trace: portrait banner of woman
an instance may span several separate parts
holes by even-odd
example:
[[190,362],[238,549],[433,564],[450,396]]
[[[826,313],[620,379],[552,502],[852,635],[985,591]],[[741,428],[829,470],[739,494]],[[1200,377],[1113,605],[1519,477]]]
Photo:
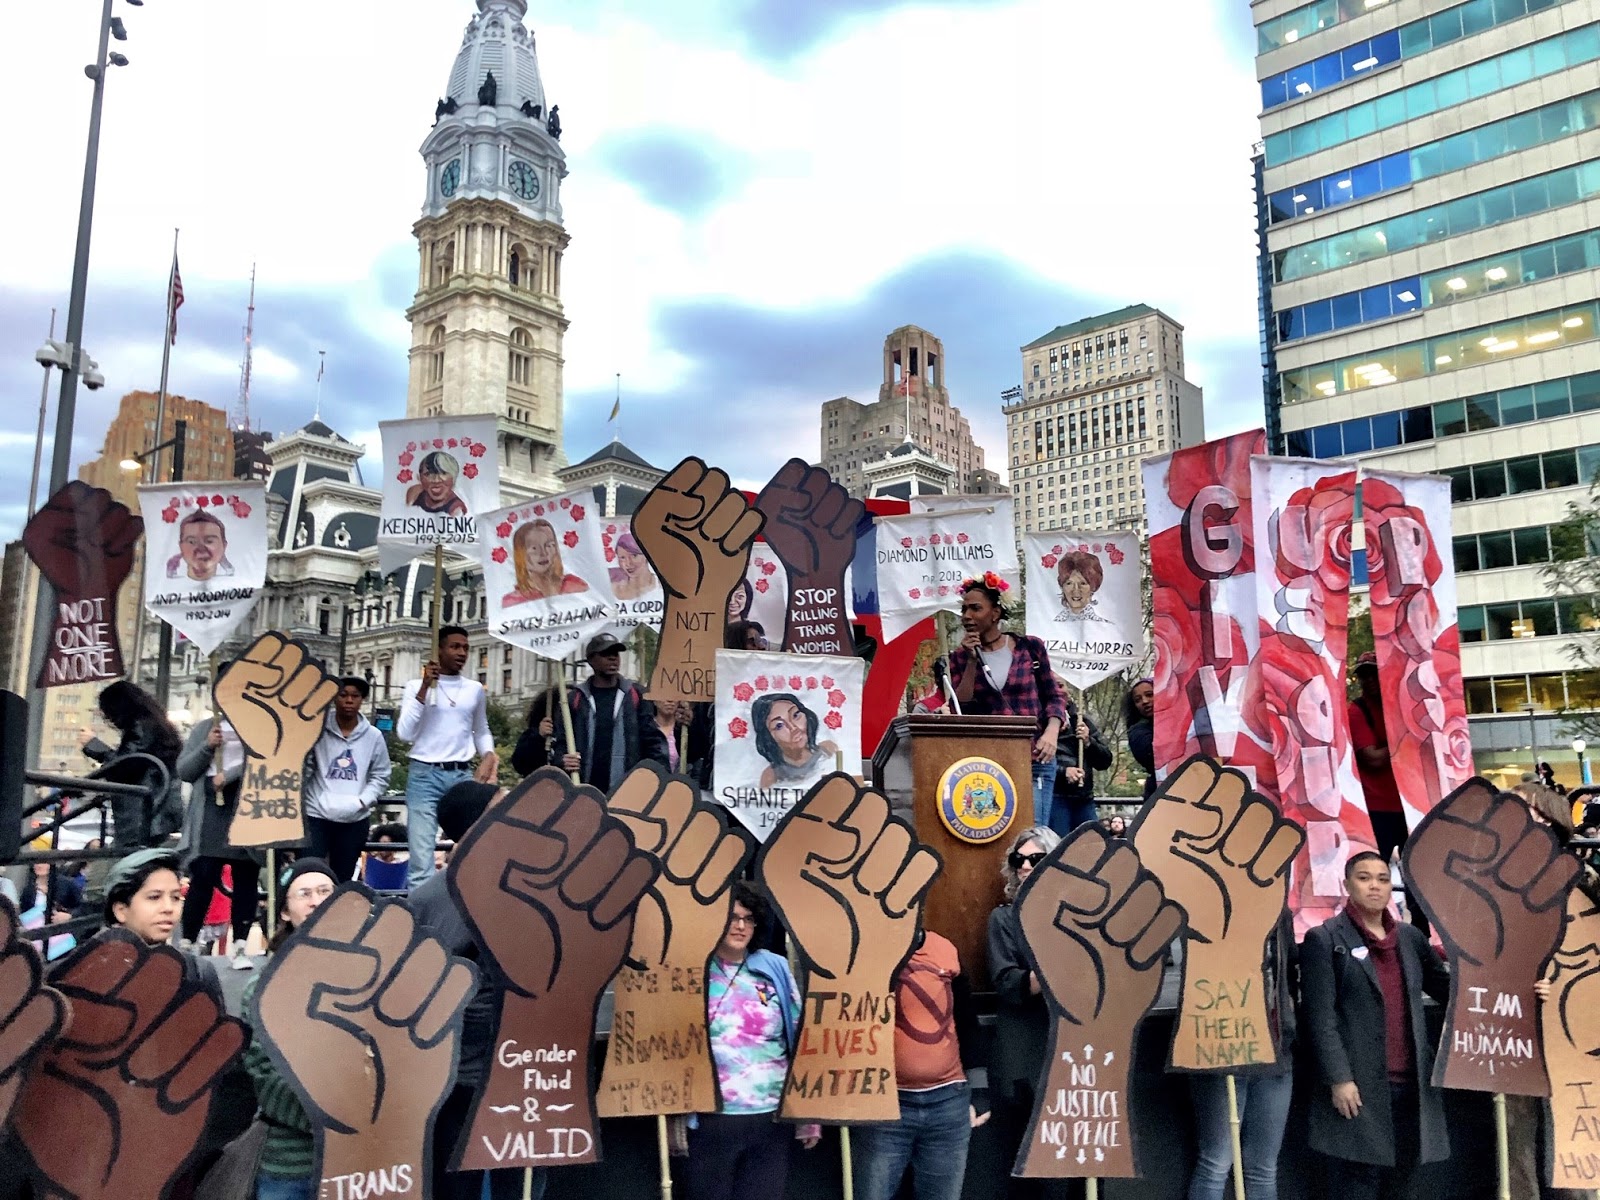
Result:
[[139,487],[148,558],[144,600],[147,611],[191,640],[204,654],[214,651],[249,616],[265,583],[268,547],[267,512],[264,482],[219,481]]
[[820,778],[836,770],[861,774],[861,701],[866,665],[858,658],[721,650],[717,652],[717,695],[713,790],[717,799],[763,842],[782,818]]
[[610,594],[613,599],[613,620],[610,628],[617,636],[626,639],[634,627],[642,625],[659,630],[664,609],[665,596],[658,577],[625,520],[606,522],[603,528],[602,541]]
[[438,545],[465,545],[478,540],[477,518],[499,505],[499,464],[494,417],[477,416],[460,418],[427,418],[380,422],[383,451],[383,498],[378,537],[379,545],[411,548]]
[[957,613],[961,610],[961,584],[964,579],[992,574],[1016,588],[1021,580],[1012,520],[1012,503],[1008,498],[984,496],[922,498],[920,503],[933,511],[878,518],[875,547],[879,604],[885,637],[891,639],[938,611]]
[[1140,546],[1135,531],[1081,532],[1058,530],[1024,535],[1023,546],[1027,570],[1027,633],[1045,642],[1054,671],[1075,688],[1083,689],[1143,661],[1145,652]]
[[614,607],[608,584],[608,566],[601,523],[594,510],[593,493],[585,489],[542,500],[525,502],[480,515],[478,549],[486,583],[488,628],[494,636],[546,658],[564,659],[611,622]]

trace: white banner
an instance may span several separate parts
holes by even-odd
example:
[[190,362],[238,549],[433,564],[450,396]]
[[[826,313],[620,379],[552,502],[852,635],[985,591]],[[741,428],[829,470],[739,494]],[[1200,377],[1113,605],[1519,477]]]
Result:
[[1019,590],[1020,579],[1009,501],[1000,498],[966,497],[975,507],[950,508],[931,513],[878,518],[876,534],[876,552],[878,595],[885,642],[894,638],[926,617],[941,611],[960,612],[962,581],[992,572]]
[[844,772],[861,774],[861,704],[866,664],[858,658],[807,656],[721,650],[716,655],[717,678],[716,727],[713,789],[716,797],[761,841],[820,778],[838,769],[840,753]]
[[644,625],[659,631],[663,616],[665,596],[658,577],[632,534],[627,517],[605,521],[601,538],[613,600],[609,629],[625,641],[636,626]]
[[1143,610],[1140,586],[1141,559],[1138,536],[1135,532],[1074,532],[1060,531],[1025,534],[1023,544],[1028,574],[1027,633],[1045,642],[1054,671],[1074,687],[1084,689],[1143,660],[1145,652]]
[[767,639],[775,646],[781,645],[787,615],[788,593],[787,571],[765,542],[759,541],[754,544],[745,578],[730,594],[727,619],[730,624],[740,620],[750,620],[760,625]]
[[488,628],[492,635],[548,659],[564,659],[609,625],[611,617],[611,591],[601,524],[593,510],[593,491],[583,490],[543,500],[527,502],[481,515],[478,545],[486,587]]
[[378,543],[411,549],[436,545],[459,546],[477,541],[476,517],[500,507],[496,419],[490,415],[453,418],[428,418],[381,422],[383,491]]
[[147,610],[210,655],[251,614],[266,579],[268,540],[265,483],[229,481],[182,483],[138,488],[146,538],[145,603]]

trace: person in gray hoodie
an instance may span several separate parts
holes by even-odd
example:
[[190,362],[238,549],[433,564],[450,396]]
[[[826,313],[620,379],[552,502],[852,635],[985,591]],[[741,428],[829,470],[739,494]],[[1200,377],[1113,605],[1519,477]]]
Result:
[[353,878],[359,856],[367,843],[370,813],[388,787],[392,766],[384,736],[361,715],[370,690],[366,679],[353,676],[342,678],[322,734],[312,750],[312,768],[305,779],[304,798],[310,854],[327,861],[339,883]]

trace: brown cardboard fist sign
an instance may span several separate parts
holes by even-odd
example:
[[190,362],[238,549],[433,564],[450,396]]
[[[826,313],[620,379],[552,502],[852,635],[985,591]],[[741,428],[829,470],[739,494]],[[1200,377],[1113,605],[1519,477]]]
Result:
[[779,823],[761,849],[756,872],[794,941],[803,965],[801,1031],[785,1085],[779,1116],[794,1121],[852,1124],[898,1120],[899,1111],[894,1055],[895,1007],[891,979],[910,954],[921,921],[922,901],[943,866],[937,854],[920,844],[908,823],[891,815],[887,799],[850,776],[838,772],[824,777]]
[[229,827],[229,845],[240,847],[296,845],[305,838],[302,806],[305,759],[323,730],[326,711],[337,692],[337,681],[322,668],[305,645],[272,631],[262,634],[215,684],[215,707],[232,726],[248,752],[235,813]]
[[488,1074],[478,1096],[453,1169],[464,1170],[580,1164],[599,1161],[598,1131],[590,1082],[590,1063],[598,1001],[628,952],[636,907],[661,870],[655,859],[637,850],[627,825],[606,811],[604,798],[595,789],[574,785],[564,772],[545,767],[489,808],[463,839],[448,866],[448,885],[481,951],[481,962],[503,981],[505,990]]
[[718,1081],[708,1039],[704,986],[707,964],[727,925],[733,886],[755,846],[723,806],[698,799],[693,783],[648,762],[631,771],[611,795],[608,810],[629,829],[639,850],[656,858],[662,871],[639,902],[627,962],[616,978],[614,1015],[597,1103],[600,1117],[712,1112],[719,1108]]
[[418,928],[404,903],[377,899],[361,884],[343,885],[307,919],[266,966],[255,999],[264,1045],[276,1067],[297,1093],[317,1133],[319,1196],[426,1196],[431,1175],[432,1123],[454,1078],[462,1018],[478,977],[472,964],[449,955],[439,941]]
[[1552,1186],[1589,1191],[1600,1181],[1600,904],[1576,886],[1567,893],[1565,920],[1560,945],[1551,962],[1549,997],[1540,1007],[1540,1021],[1551,1106]]
[[48,1049],[68,1024],[68,1006],[61,993],[43,984],[43,969],[39,954],[31,942],[19,936],[20,920],[10,900],[0,895],[0,1130],[4,1125],[30,1065]]
[[217,1082],[243,1049],[249,1034],[242,1022],[223,1013],[219,1000],[198,983],[185,978],[184,957],[166,946],[151,948],[126,930],[109,928],[57,965],[51,981],[72,1007],[71,1031],[53,1044],[27,1079],[13,1111],[13,1129],[29,1160],[39,1195],[87,1200],[165,1197],[194,1157],[209,1114]]
[[804,459],[792,458],[782,466],[756,499],[756,508],[765,517],[764,538],[787,570],[788,598],[782,648],[787,653],[854,656],[855,644],[846,606],[845,573],[853,560],[863,503],[850,497],[825,469],[809,465]]
[[1566,894],[1580,870],[1577,858],[1564,852],[1552,829],[1535,821],[1525,802],[1477,777],[1463,785],[1430,810],[1410,836],[1403,853],[1404,874],[1410,893],[1439,933],[1450,962],[1450,998],[1432,1082],[1441,1087],[1523,1095],[1548,1095],[1534,986],[1560,940]]
[[1182,931],[1183,917],[1130,846],[1110,839],[1095,825],[1084,825],[1056,847],[1032,872],[1015,900],[1025,946],[1052,1017],[1049,1051],[1038,1089],[1033,1120],[1013,1172],[1017,1176],[1126,1178],[1137,1177],[1134,1123],[1128,1105],[1136,1030],[1158,995],[1170,945]]
[[1305,838],[1303,829],[1281,816],[1274,802],[1252,791],[1244,774],[1197,755],[1184,763],[1142,809],[1129,834],[1142,863],[1160,882],[1167,898],[1184,910],[1187,925],[1182,990],[1169,1059],[1172,1070],[1242,1073],[1276,1063],[1278,1051],[1268,1013],[1264,971],[1265,946],[1285,907],[1289,869]]
[[728,602],[732,590],[744,577],[754,540],[762,530],[764,519],[731,484],[727,474],[692,456],[682,461],[646,496],[632,518],[632,533],[660,580],[666,598],[658,654],[648,693],[649,698],[715,702],[715,651],[723,645]]

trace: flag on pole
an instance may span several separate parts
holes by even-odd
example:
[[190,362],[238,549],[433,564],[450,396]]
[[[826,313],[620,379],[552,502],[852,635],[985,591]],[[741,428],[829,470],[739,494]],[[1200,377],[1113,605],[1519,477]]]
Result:
[[897,391],[902,395],[909,396],[911,391],[913,376],[908,372],[903,374],[901,383],[898,386]]
[[319,360],[319,369],[315,381],[320,382],[323,378],[325,371],[325,356]]
[[615,402],[607,421],[616,421],[620,413],[620,396]]
[[174,254],[169,287],[168,307],[169,319],[169,344],[175,345],[177,329],[177,312],[184,302],[184,292],[176,250]]

